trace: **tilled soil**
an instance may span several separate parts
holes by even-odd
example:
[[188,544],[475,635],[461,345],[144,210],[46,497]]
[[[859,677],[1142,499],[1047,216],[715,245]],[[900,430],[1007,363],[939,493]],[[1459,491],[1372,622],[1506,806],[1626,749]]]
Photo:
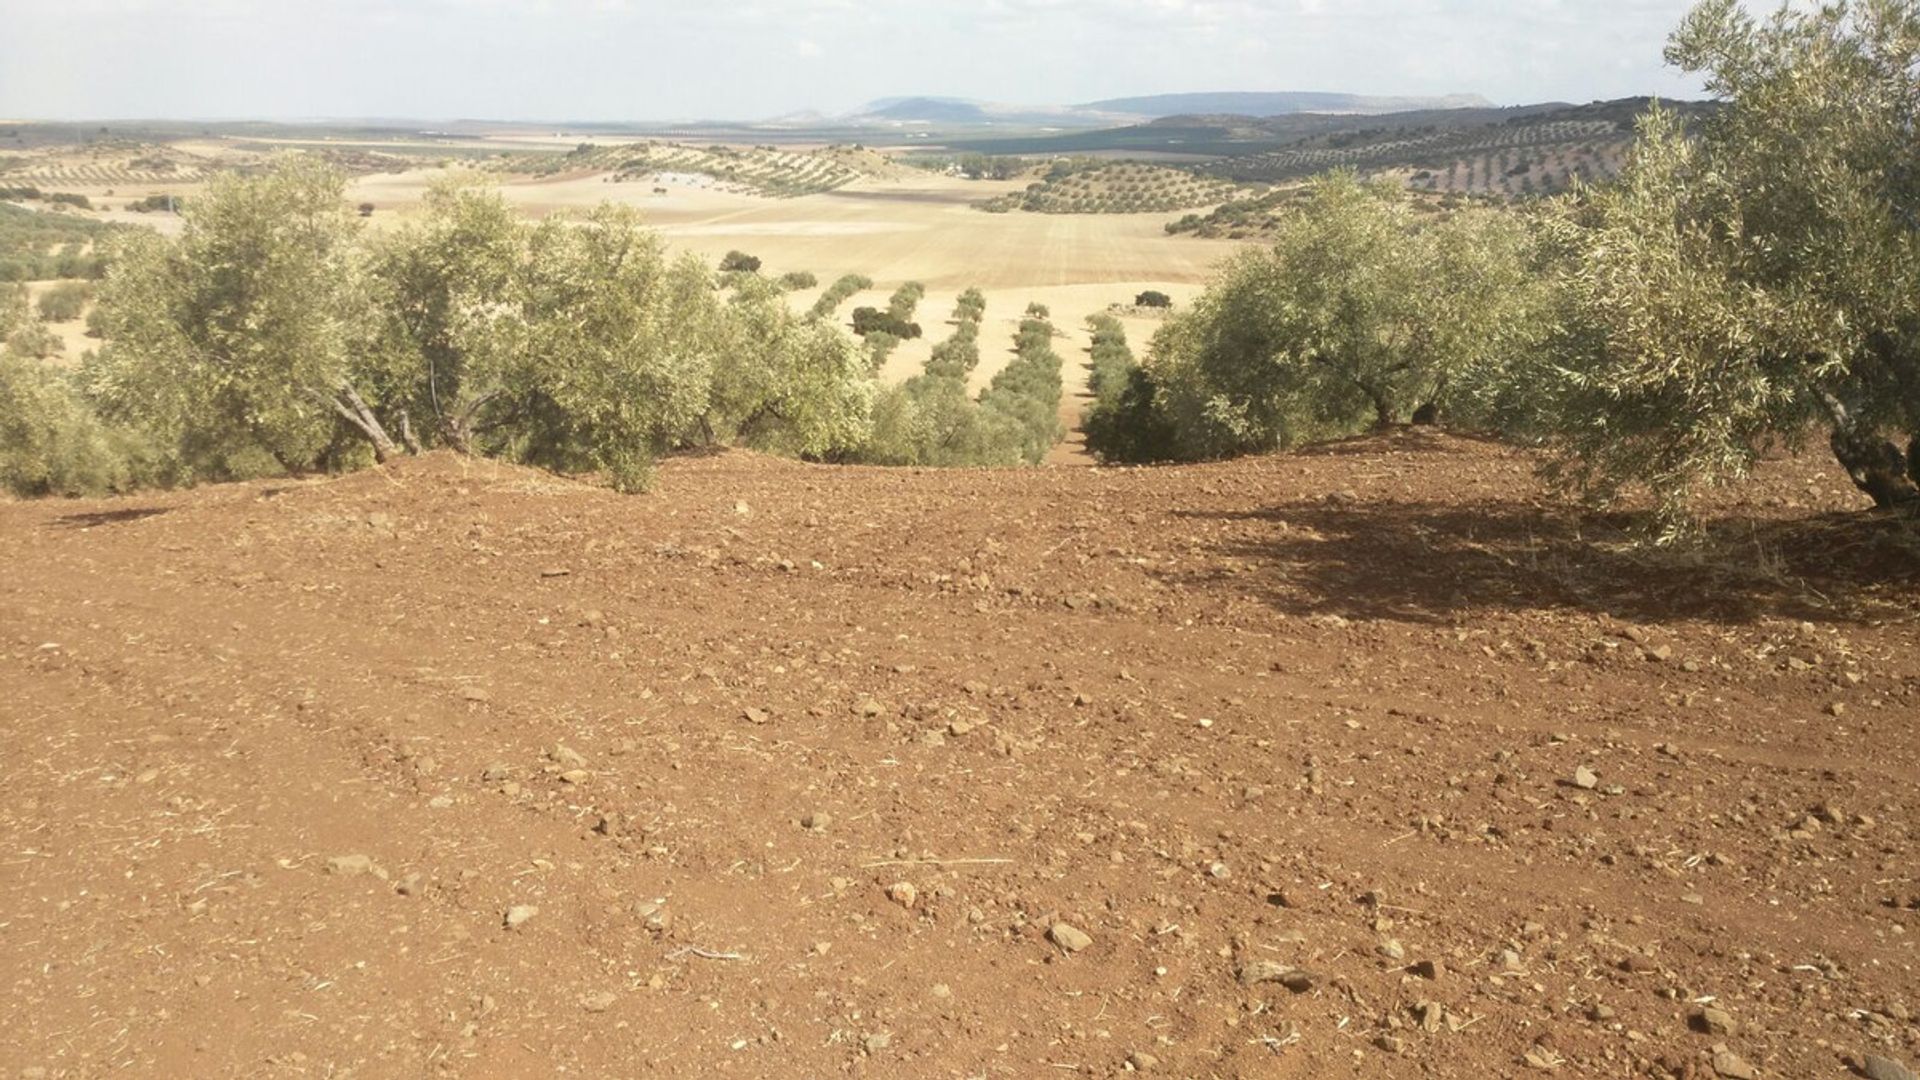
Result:
[[669,462],[654,493],[634,498],[524,470],[438,455],[340,479],[254,483],[118,500],[0,505],[0,1077],[743,1076],[1036,1077],[1146,1072],[1193,1077],[1838,1077],[1867,1054],[1919,1059],[1920,561],[1899,526],[1865,516],[1845,479],[1818,457],[1775,460],[1712,506],[1713,554],[1665,554],[1629,544],[1623,519],[1575,511],[1544,493],[1521,451],[1412,432],[1269,459],[1156,470],[895,471],[817,467],[737,454]]

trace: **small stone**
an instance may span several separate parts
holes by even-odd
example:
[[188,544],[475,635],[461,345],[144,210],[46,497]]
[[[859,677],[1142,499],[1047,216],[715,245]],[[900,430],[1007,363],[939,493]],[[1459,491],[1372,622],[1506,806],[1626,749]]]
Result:
[[1735,1034],[1740,1026],[1732,1015],[1723,1009],[1713,1006],[1706,1006],[1694,1013],[1690,1020],[1691,1025],[1698,1031],[1714,1036],[1727,1036]]
[[1414,1006],[1414,1011],[1423,1030],[1430,1033],[1438,1032],[1445,1017],[1445,1009],[1440,1003],[1432,1001],[1421,1001]]
[[1405,957],[1405,949],[1399,941],[1390,938],[1376,946],[1376,951],[1382,956],[1397,963],[1403,961]]
[[814,811],[806,814],[802,817],[800,823],[803,828],[814,832],[824,831],[829,828],[832,822],[831,814],[819,811]]
[[910,883],[904,881],[895,883],[888,887],[886,893],[889,899],[903,907],[909,909],[913,908],[917,900],[917,889]]
[[468,686],[461,689],[461,697],[466,701],[478,703],[484,703],[491,700],[491,695],[486,689],[475,686]]
[[1549,1050],[1543,1047],[1536,1046],[1530,1048],[1524,1052],[1523,1059],[1528,1066],[1541,1071],[1551,1072],[1556,1071],[1563,1062]]
[[1374,1045],[1384,1052],[1395,1054],[1401,1053],[1405,1047],[1402,1040],[1396,1036],[1382,1032],[1374,1041]]
[[891,1033],[874,1033],[864,1037],[862,1045],[865,1052],[868,1056],[890,1047]]
[[585,768],[588,763],[584,755],[565,744],[556,744],[547,754],[548,758],[563,769],[578,769]]
[[614,1003],[617,998],[616,994],[610,991],[602,991],[585,995],[580,1000],[581,1008],[590,1013],[599,1013],[607,1011]]
[[1318,979],[1312,972],[1270,960],[1261,960],[1242,965],[1237,977],[1243,986],[1252,986],[1269,982],[1278,983],[1293,993],[1304,993],[1312,989]]
[[1868,1054],[1863,1058],[1862,1071],[1869,1080],[1920,1080],[1916,1073],[1901,1062],[1880,1055]]
[[576,785],[585,783],[591,777],[586,769],[570,769],[560,773],[559,778],[562,782]]
[[1606,1022],[1614,1020],[1617,1016],[1617,1010],[1605,1004],[1596,1002],[1588,1010],[1588,1018],[1595,1022]]
[[748,707],[743,712],[744,718],[749,722],[756,725],[763,725],[771,721],[771,714],[762,708]]
[[1126,1064],[1134,1071],[1143,1072],[1153,1071],[1160,1063],[1158,1058],[1151,1054],[1136,1050],[1129,1054]]
[[399,895],[408,896],[419,896],[425,888],[425,880],[422,874],[416,872],[403,876],[394,888]]
[[950,722],[947,729],[948,734],[955,737],[965,736],[975,729],[975,725],[968,720],[956,718]]
[[1583,765],[1576,768],[1572,777],[1572,784],[1576,787],[1586,790],[1592,790],[1598,786],[1598,777],[1593,771]]
[[871,698],[864,698],[852,708],[856,715],[869,718],[879,716],[883,710],[881,705],[875,700]]
[[517,929],[538,914],[539,908],[534,905],[516,905],[507,909],[504,915],[504,925],[509,929]]
[[372,857],[362,854],[351,854],[331,857],[327,862],[327,869],[329,873],[345,877],[357,876],[371,872],[373,868]]
[[1722,1047],[1713,1051],[1712,1066],[1716,1074],[1728,1080],[1758,1080],[1759,1073],[1754,1067],[1729,1049]]
[[655,934],[663,934],[671,929],[673,918],[671,912],[659,901],[642,901],[633,905],[632,911],[648,931]]
[[1438,981],[1444,973],[1445,969],[1443,964],[1439,960],[1428,959],[1417,962],[1412,968],[1413,973],[1422,978],[1432,981]]
[[1048,937],[1055,944],[1069,953],[1079,952],[1092,944],[1091,936],[1071,925],[1063,922],[1055,922],[1049,928]]

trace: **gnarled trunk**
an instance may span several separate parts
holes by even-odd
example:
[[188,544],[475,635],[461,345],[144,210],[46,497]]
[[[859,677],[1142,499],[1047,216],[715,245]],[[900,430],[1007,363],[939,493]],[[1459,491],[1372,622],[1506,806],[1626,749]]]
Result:
[[1876,432],[1864,429],[1852,411],[1833,394],[1822,391],[1818,393],[1832,423],[1830,444],[1837,459],[1847,471],[1852,482],[1882,509],[1920,506],[1920,465],[1913,460],[1912,450],[1920,448],[1920,439],[1910,446],[1910,453],[1904,453],[1890,440]]
[[327,403],[344,419],[365,437],[373,449],[377,462],[384,464],[399,456],[402,451],[387,432],[375,413],[349,382],[342,381],[330,394],[315,392],[314,396]]

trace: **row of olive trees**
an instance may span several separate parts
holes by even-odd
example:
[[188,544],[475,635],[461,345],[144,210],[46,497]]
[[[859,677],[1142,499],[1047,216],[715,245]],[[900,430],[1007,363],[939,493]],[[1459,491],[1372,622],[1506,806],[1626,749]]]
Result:
[[430,192],[421,218],[387,235],[367,235],[342,201],[343,177],[321,163],[295,156],[257,177],[222,177],[186,209],[180,237],[128,233],[99,289],[97,323],[106,341],[80,372],[77,397],[110,429],[138,434],[179,480],[237,475],[248,458],[263,455],[287,472],[336,467],[441,446],[563,469],[602,471],[623,490],[643,486],[655,455],[682,445],[736,443],[818,458],[847,453],[865,442],[874,387],[860,345],[836,326],[791,314],[779,284],[749,273],[731,275],[720,289],[713,273],[690,257],[671,259],[629,209],[603,205],[580,221],[523,222],[493,192],[451,185]]
[[1154,339],[1147,362],[1098,399],[1088,419],[1090,447],[1112,460],[1186,459],[1258,451],[1407,420],[1438,420],[1545,441],[1556,450],[1554,472],[1572,487],[1603,498],[1637,482],[1654,491],[1669,535],[1683,526],[1694,494],[1747,468],[1768,444],[1822,431],[1856,484],[1881,507],[1920,505],[1920,185],[1919,2],[1863,0],[1754,20],[1732,0],[1705,0],[1686,18],[1668,52],[1674,62],[1705,77],[1726,105],[1694,133],[1655,113],[1617,185],[1577,191],[1526,214],[1471,210],[1443,216],[1422,214],[1399,192],[1341,177],[1324,179],[1280,223],[1273,248],[1237,256],[1193,307],[1172,319]]
[[1054,330],[1041,307],[1031,307],[1015,333],[1014,355],[976,400],[967,382],[980,361],[979,332],[986,302],[978,290],[970,289],[961,295],[954,313],[955,330],[949,338],[935,346],[920,375],[882,391],[874,406],[873,436],[859,459],[880,464],[946,466],[1037,464],[1064,433],[1058,417],[1062,388],[1061,359],[1052,347]]

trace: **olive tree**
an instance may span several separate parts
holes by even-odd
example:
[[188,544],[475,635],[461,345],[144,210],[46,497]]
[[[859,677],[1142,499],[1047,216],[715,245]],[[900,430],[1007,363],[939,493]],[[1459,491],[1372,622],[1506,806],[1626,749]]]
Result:
[[289,156],[258,176],[222,175],[182,209],[182,234],[173,241],[142,229],[123,236],[97,300],[107,343],[87,372],[91,393],[108,413],[140,422],[178,445],[245,440],[264,450],[291,472],[313,466],[326,451],[340,422],[364,439],[381,461],[400,450],[364,393],[372,337],[367,277],[356,239],[357,223],[342,204],[343,174],[312,158]]
[[859,344],[841,328],[816,319],[797,317],[782,299],[778,284],[759,282],[740,286],[724,312],[724,329],[706,412],[700,419],[699,434],[706,442],[736,442],[764,450],[818,459],[842,455],[867,441],[874,390],[869,361]]
[[641,227],[636,210],[604,203],[578,224],[549,218],[530,237],[527,302],[518,332],[525,335],[526,364],[518,366],[512,393],[526,402],[525,414],[515,426],[513,448],[523,459],[561,469],[601,469],[620,490],[639,490],[647,484],[655,455],[683,442],[707,414],[714,374],[729,342],[721,304],[708,269],[690,254],[669,262],[657,237]]
[[497,192],[445,183],[427,192],[424,215],[377,243],[371,264],[383,323],[386,361],[379,370],[394,399],[405,409],[431,420],[426,439],[469,453],[477,436],[511,421],[524,403],[511,397],[530,352],[526,320],[530,228],[516,219]]
[[1859,0],[1753,18],[1731,0],[1705,0],[1688,15],[1669,45],[1669,60],[1704,77],[1724,106],[1690,139],[1669,115],[1651,118],[1619,183],[1562,205],[1555,227],[1573,265],[1569,325],[1557,344],[1564,388],[1566,471],[1576,482],[1603,494],[1628,481],[1645,481],[1658,493],[1670,536],[1682,526],[1691,494],[1750,465],[1764,442],[1821,428],[1855,484],[1883,508],[1920,504],[1920,141],[1914,137],[1920,121],[1920,5],[1911,0]]
[[1270,248],[1245,251],[1228,261],[1218,277],[1187,310],[1169,320],[1149,346],[1153,391],[1142,386],[1130,397],[1135,404],[1151,400],[1178,436],[1178,457],[1205,457],[1266,450],[1439,415],[1447,396],[1473,372],[1499,365],[1526,343],[1527,299],[1535,290],[1528,271],[1526,230],[1516,221],[1486,212],[1420,216],[1400,190],[1337,173],[1315,182],[1305,202],[1281,212]]

